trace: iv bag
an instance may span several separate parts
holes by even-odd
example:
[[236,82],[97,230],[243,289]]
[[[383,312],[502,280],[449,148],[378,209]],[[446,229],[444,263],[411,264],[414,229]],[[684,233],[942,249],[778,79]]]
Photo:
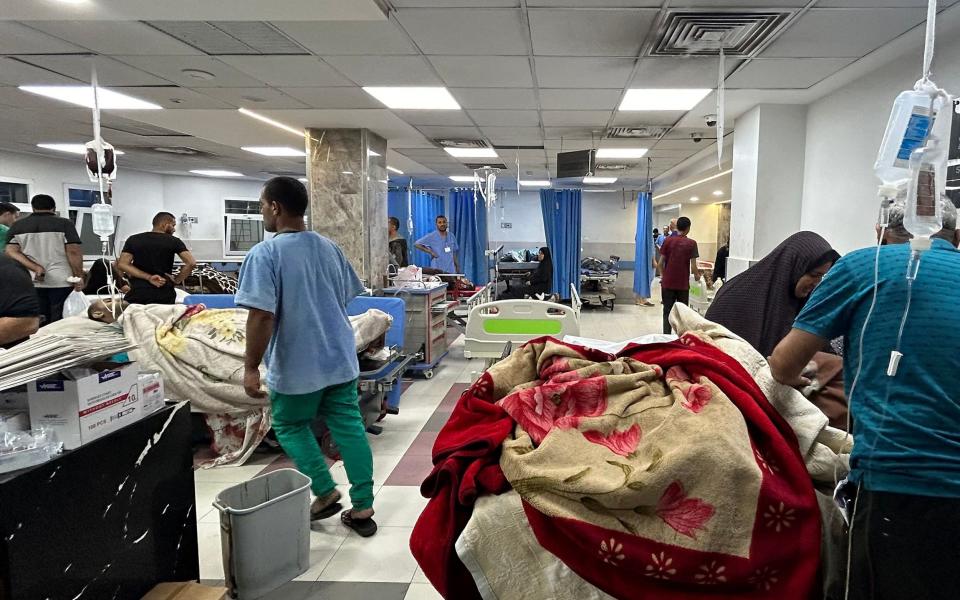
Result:
[[935,119],[943,104],[943,98],[933,91],[915,89],[901,92],[895,100],[874,168],[876,174],[882,182],[894,182],[912,177],[910,166],[911,153],[924,146],[931,132]]
[[115,232],[115,226],[112,205],[101,202],[93,205],[92,210],[92,223],[94,233],[99,236],[101,240],[106,241]]
[[116,180],[116,163],[115,152],[113,146],[103,141],[94,140],[86,144],[86,152],[85,159],[88,175],[91,181],[96,182],[100,180],[100,173],[107,180]]

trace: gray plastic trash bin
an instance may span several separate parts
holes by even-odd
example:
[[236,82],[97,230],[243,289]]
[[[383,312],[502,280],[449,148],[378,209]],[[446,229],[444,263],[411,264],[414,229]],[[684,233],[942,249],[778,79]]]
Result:
[[294,469],[281,469],[228,488],[218,494],[213,505],[220,512],[221,536],[225,582],[231,597],[246,600],[259,598],[305,572],[309,567],[310,525],[309,513],[311,479]]

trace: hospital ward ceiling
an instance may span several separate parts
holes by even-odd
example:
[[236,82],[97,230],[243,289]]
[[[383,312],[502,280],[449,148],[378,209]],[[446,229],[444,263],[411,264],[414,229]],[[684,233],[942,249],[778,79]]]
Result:
[[[275,173],[304,174],[303,157],[264,157],[240,149],[251,146],[302,146],[294,134],[241,114],[242,107],[295,128],[368,127],[388,140],[393,183],[450,186],[449,176],[470,174],[464,159],[454,158],[441,147],[441,140],[458,140],[495,149],[498,158],[482,160],[504,164],[503,183],[516,176],[516,159],[523,179],[555,177],[557,152],[592,148],[648,147],[647,158],[608,161],[602,174],[619,178],[614,187],[642,187],[647,175],[663,176],[715,148],[716,134],[704,117],[716,111],[713,91],[690,110],[619,111],[628,88],[717,88],[718,59],[713,53],[697,54],[697,45],[719,29],[730,43],[725,71],[727,136],[738,116],[758,103],[808,103],[906,52],[920,53],[925,0],[251,0],[0,0],[0,149],[62,157],[60,153],[36,147],[40,143],[83,143],[92,138],[90,110],[22,91],[19,86],[83,84],[89,82],[91,62],[95,61],[101,86],[159,105],[164,110],[109,110],[103,116],[103,137],[124,152],[121,167],[164,173],[185,173],[194,169],[228,169],[262,180]],[[392,110],[363,90],[365,86],[448,87],[460,110]],[[945,0],[940,9],[958,13],[957,0]],[[940,36],[958,19],[943,18]]]

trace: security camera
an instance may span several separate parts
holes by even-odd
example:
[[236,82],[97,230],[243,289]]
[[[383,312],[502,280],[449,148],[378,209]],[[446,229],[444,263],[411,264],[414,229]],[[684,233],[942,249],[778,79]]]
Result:
[[701,142],[703,138],[702,134],[698,133],[692,133],[690,137],[695,143],[699,143]]
[[717,124],[717,116],[714,114],[710,114],[705,116],[705,123],[707,127],[715,127]]

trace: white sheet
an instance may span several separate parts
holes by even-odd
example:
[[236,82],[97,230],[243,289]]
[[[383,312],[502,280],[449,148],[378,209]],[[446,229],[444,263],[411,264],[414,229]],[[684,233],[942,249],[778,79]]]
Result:
[[564,336],[562,341],[573,344],[595,349],[612,354],[618,353],[631,343],[642,344],[669,342],[677,340],[678,336],[671,334],[649,334],[640,337],[618,342],[574,336]]

